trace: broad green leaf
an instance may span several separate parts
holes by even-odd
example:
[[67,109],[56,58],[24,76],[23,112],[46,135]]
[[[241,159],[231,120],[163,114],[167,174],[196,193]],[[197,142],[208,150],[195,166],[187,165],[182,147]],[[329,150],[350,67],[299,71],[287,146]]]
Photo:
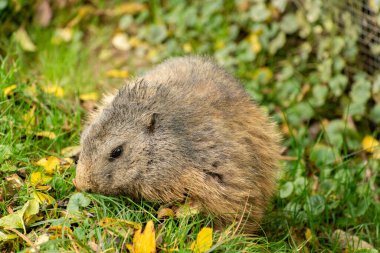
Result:
[[280,189],[280,198],[285,198],[289,197],[292,193],[294,189],[293,183],[291,182],[287,182],[281,186]]
[[75,193],[70,197],[69,202],[67,206],[67,210],[69,214],[75,214],[79,213],[80,208],[83,207],[87,207],[91,202],[89,198],[84,195],[85,194],[78,192],[80,193]]

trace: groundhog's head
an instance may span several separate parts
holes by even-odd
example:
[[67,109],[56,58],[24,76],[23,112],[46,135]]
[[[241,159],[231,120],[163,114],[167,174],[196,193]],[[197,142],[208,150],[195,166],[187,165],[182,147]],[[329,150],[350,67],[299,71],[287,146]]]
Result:
[[184,197],[182,187],[178,182],[178,177],[180,172],[176,171],[184,160],[180,156],[181,148],[177,145],[181,138],[175,138],[162,126],[165,115],[154,103],[156,96],[165,97],[165,91],[149,87],[143,83],[139,83],[133,88],[124,88],[105,105],[96,115],[83,132],[81,138],[81,151],[77,167],[74,183],[79,190],[94,192],[110,195],[117,195],[121,194],[136,198],[142,197],[149,200],[177,200]]

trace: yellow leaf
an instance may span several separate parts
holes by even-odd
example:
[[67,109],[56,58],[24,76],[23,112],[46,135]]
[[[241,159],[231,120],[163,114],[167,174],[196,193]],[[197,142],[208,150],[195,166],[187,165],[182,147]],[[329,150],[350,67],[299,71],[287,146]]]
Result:
[[21,48],[25,51],[33,52],[36,51],[36,47],[35,45],[30,38],[28,34],[25,30],[24,28],[20,28],[14,33],[14,37],[16,41],[20,44]]
[[41,88],[45,93],[56,96],[57,97],[63,97],[64,93],[64,92],[63,88],[57,85],[45,85],[47,86],[42,86]]
[[160,219],[164,217],[173,217],[174,215],[174,211],[172,209],[168,208],[162,208],[158,210],[157,214],[157,218]]
[[255,70],[255,72],[253,74],[253,79],[259,81],[264,84],[266,84],[270,82],[273,77],[273,72],[267,67],[262,67]]
[[128,36],[124,33],[120,33],[120,32],[116,34],[115,34],[112,39],[112,45],[117,49],[123,51],[128,51],[131,47],[130,42],[129,44]]
[[194,241],[191,245],[191,250],[196,253],[202,253],[207,251],[211,248],[212,244],[212,235],[213,231],[212,228],[207,227],[203,227],[199,233],[198,233],[196,241]]
[[54,44],[59,44],[63,42],[69,42],[72,40],[73,36],[73,30],[70,28],[60,28],[56,30],[53,37],[52,36],[51,42]]
[[39,132],[38,132],[34,135],[41,137],[45,137],[51,139],[55,139],[56,137],[55,133],[53,132],[45,131],[41,131]]
[[76,25],[85,17],[89,14],[93,13],[95,10],[95,8],[90,5],[84,5],[79,8],[77,16],[74,17],[67,25],[68,28],[72,27]]
[[31,109],[26,113],[23,116],[24,121],[26,125],[30,128],[30,126],[36,125],[35,124],[35,118],[34,114],[36,109],[36,107],[34,104]]
[[307,241],[311,241],[313,238],[312,231],[308,228],[306,228],[305,235],[305,237]]
[[139,223],[128,221],[129,220],[118,219],[106,217],[107,218],[103,218],[98,222],[99,226],[107,229],[107,232],[111,234],[111,235],[116,234],[125,238],[129,237],[133,232],[136,229],[141,229],[141,225]]
[[30,224],[32,220],[35,220],[37,216],[36,215],[39,211],[39,205],[37,201],[33,199],[28,201],[27,201],[21,209],[11,214],[4,216],[0,219],[0,227],[9,228],[24,228],[25,232],[25,228],[24,224]]
[[131,3],[127,3],[121,4],[115,7],[112,12],[113,15],[135,14],[142,11],[146,9],[146,6],[143,4],[135,2],[129,2]]
[[114,70],[110,70],[106,72],[106,74],[108,77],[121,78],[127,78],[129,76],[129,72],[125,70],[118,70],[112,69]]
[[80,100],[85,101],[97,101],[99,97],[97,93],[96,92],[93,92],[89,93],[82,94],[78,97],[80,97]]
[[52,179],[52,177],[44,174],[41,172],[33,172],[30,177],[30,182],[32,186],[43,185],[49,183]]
[[81,147],[79,146],[68,146],[70,147],[63,148],[61,151],[61,155],[65,157],[70,157],[77,156],[80,152]]
[[192,45],[189,43],[185,43],[183,46],[183,48],[184,52],[188,53],[192,52],[193,48],[192,50]]
[[61,163],[59,158],[51,156],[48,156],[50,157],[40,159],[40,160],[35,163],[35,164],[44,168],[46,173],[51,174],[52,174],[56,171],[55,170],[59,168],[60,164]]
[[362,141],[362,148],[366,151],[370,153],[374,153],[376,149],[380,149],[380,145],[379,141],[374,138],[374,137],[368,135],[364,137]]
[[14,84],[12,85],[11,85],[3,89],[3,92],[4,96],[8,96],[13,94],[13,90],[15,90],[17,86],[18,85]]
[[141,229],[137,230],[133,238],[133,252],[136,253],[155,253],[156,251],[156,246],[155,233],[154,224],[152,220],[150,220],[146,225],[144,231],[145,232],[141,232]]
[[34,199],[38,201],[38,203],[43,204],[45,204],[49,205],[54,203],[57,201],[54,198],[47,194],[37,191],[36,190],[33,194]]
[[260,52],[262,48],[262,46],[259,40],[259,37],[257,33],[251,33],[253,34],[249,35],[248,40],[251,46],[251,50],[255,53],[256,53],[256,54]]

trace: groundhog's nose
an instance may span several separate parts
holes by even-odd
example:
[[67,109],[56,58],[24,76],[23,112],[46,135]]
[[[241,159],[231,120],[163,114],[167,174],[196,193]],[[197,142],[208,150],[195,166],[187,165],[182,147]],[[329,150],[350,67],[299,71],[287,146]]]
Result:
[[89,192],[91,188],[90,184],[89,183],[89,176],[84,172],[86,171],[82,165],[80,164],[78,164],[76,170],[76,176],[73,180],[73,183],[75,187],[78,191],[82,191]]

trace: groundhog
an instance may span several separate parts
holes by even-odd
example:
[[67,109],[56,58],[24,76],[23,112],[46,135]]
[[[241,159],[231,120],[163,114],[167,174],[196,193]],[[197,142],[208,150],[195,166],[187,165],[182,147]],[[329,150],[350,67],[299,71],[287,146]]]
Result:
[[108,96],[98,111],[90,119],[81,136],[81,150],[74,183],[79,190],[99,193],[107,195],[124,195],[129,197],[164,203],[184,202],[187,198],[201,207],[202,212],[215,216],[218,224],[227,225],[235,222],[244,225],[244,232],[255,232],[276,187],[276,176],[279,169],[280,145],[280,136],[274,124],[258,106],[254,104],[242,87],[239,81],[208,59],[200,57],[183,57],[167,60],[142,76],[130,81],[114,95]]

